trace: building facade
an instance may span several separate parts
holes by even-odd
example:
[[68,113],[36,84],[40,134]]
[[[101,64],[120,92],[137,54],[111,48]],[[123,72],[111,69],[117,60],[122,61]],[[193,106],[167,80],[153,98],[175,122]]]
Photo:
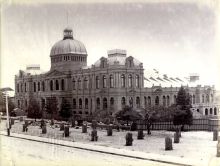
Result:
[[[163,78],[152,78],[148,79],[144,74],[143,64],[132,56],[128,56],[125,50],[116,49],[108,51],[108,57],[102,57],[91,66],[87,66],[87,52],[83,43],[73,38],[73,33],[71,28],[65,28],[64,33],[63,40],[58,41],[52,48],[50,53],[51,63],[51,69],[47,72],[41,72],[40,67],[36,65],[28,66],[26,71],[20,70],[18,75],[15,76],[15,100],[16,106],[22,109],[27,109],[30,99],[36,99],[43,110],[47,101],[52,98],[57,98],[59,107],[63,99],[68,100],[71,105],[74,114],[90,115],[98,111],[107,111],[111,114],[116,111],[121,110],[125,105],[129,105],[134,108],[146,108],[149,106],[161,105],[167,107],[175,103],[176,97],[179,89],[183,82],[181,79],[168,78],[165,74]],[[191,97],[191,101],[193,106],[192,110],[204,115],[218,115],[219,108],[215,101],[215,88],[210,86],[203,86],[198,85],[193,87],[188,86],[184,85],[186,87]],[[168,87],[164,87],[160,85],[145,86],[145,82],[151,79],[164,82],[180,82],[179,86],[173,87],[172,85]]]

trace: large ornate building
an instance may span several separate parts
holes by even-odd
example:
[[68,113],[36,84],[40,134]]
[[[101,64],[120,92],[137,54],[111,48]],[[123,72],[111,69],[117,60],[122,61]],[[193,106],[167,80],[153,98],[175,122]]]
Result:
[[71,104],[73,113],[76,114],[88,115],[100,110],[107,111],[110,113],[122,109],[122,106],[129,105],[135,108],[146,108],[147,106],[162,105],[166,107],[175,103],[177,93],[181,85],[186,86],[191,97],[191,101],[193,106],[193,111],[203,115],[218,115],[219,108],[215,103],[215,91],[214,87],[197,85],[192,87],[187,85],[191,82],[183,79],[168,77],[167,75],[159,76],[144,75],[144,71],[143,64],[133,57],[126,55],[126,51],[117,49],[108,51],[108,57],[101,57],[97,62],[90,66],[87,66],[87,57],[88,55],[84,44],[73,38],[73,33],[71,28],[66,28],[64,31],[64,38],[53,45],[50,53],[51,63],[51,69],[47,72],[41,72],[40,67],[37,65],[28,66],[26,71],[20,70],[18,75],[15,76],[15,99],[17,107],[24,109],[28,107],[30,99],[35,98],[40,104],[42,110],[48,100],[52,98],[57,98],[59,106],[64,98]]

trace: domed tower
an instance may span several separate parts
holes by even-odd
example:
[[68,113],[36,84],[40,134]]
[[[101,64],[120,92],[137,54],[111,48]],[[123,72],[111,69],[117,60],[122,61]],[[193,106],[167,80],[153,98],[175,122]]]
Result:
[[64,31],[63,36],[63,40],[59,41],[56,43],[54,45],[51,50],[50,54],[51,60],[51,70],[66,71],[70,71],[74,70],[87,66],[87,52],[85,47],[83,43],[73,38],[73,32],[71,28],[65,28]]

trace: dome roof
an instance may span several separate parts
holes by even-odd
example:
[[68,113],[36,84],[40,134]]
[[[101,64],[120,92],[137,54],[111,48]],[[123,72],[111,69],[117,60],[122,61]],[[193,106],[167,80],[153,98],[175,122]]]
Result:
[[83,43],[79,41],[74,39],[72,35],[72,29],[70,28],[65,28],[64,31],[64,36],[63,40],[59,41],[53,45],[52,50],[51,48],[50,56],[62,54],[67,54],[71,53],[74,54],[87,55],[87,52],[85,47]]

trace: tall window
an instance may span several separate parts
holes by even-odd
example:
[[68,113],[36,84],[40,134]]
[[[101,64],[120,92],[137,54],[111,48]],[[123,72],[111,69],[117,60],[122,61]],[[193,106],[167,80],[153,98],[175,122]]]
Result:
[[78,79],[78,84],[77,88],[80,89],[81,89],[81,79]]
[[103,109],[106,110],[107,108],[107,98],[103,98]]
[[79,102],[79,109],[82,109],[82,99],[80,97]]
[[140,97],[136,97],[136,104],[137,108],[140,108]]
[[96,101],[96,108],[99,109],[100,109],[100,98],[97,98]]
[[88,89],[88,81],[87,76],[84,80],[84,88],[87,89]]
[[206,103],[209,103],[209,95],[207,93],[206,98]]
[[19,92],[19,84],[17,84],[17,92]]
[[213,94],[211,94],[211,101],[213,104],[214,99],[213,101]]
[[110,99],[110,107],[113,108],[114,106],[114,98],[112,96]]
[[174,96],[174,104],[176,104],[176,98],[177,98],[175,94]]
[[148,96],[148,106],[151,106],[151,98],[152,97]]
[[21,82],[21,92],[23,92],[23,84]]
[[125,87],[125,75],[123,73],[121,76],[121,87]]
[[34,82],[34,92],[36,92],[36,82]]
[[85,108],[88,109],[88,98],[85,98]]
[[136,79],[135,84],[137,85],[135,85],[138,89],[139,87],[139,75],[136,75],[136,77],[135,81]]
[[40,91],[40,82],[38,82],[38,91]]
[[74,78],[73,80],[73,90],[77,89],[76,88],[76,82]]
[[59,90],[59,83],[57,79],[55,82],[56,86],[56,90]]
[[107,82],[106,77],[107,76],[103,75],[103,88],[106,88],[107,86]]
[[125,106],[126,102],[125,101],[125,97],[122,97],[121,101],[122,107],[123,108]]
[[170,99],[168,95],[167,98],[167,106],[170,106]]
[[195,104],[195,95],[193,95],[192,98],[192,104]]
[[45,91],[45,84],[43,80],[42,83],[42,91]]
[[27,92],[27,86],[25,81],[25,92]]
[[206,102],[205,101],[205,98],[203,94],[202,96],[202,103]]
[[210,108],[210,109],[210,113],[212,116],[213,112],[212,108]]
[[50,90],[53,91],[53,81],[51,79],[50,84]]
[[133,107],[133,98],[131,96],[129,99],[129,103],[130,107]]
[[96,76],[96,89],[99,89],[99,84],[100,86],[99,80],[99,76]]
[[165,108],[166,104],[166,98],[167,97],[163,96],[163,105]]
[[215,106],[214,111],[214,115],[217,115],[217,110]]
[[131,73],[128,77],[128,87],[132,87],[132,76]]
[[76,109],[76,99],[73,99],[73,109]]
[[110,75],[110,88],[113,88],[114,86],[114,82],[113,75]]
[[156,96],[155,101],[155,105],[159,105],[159,96]]
[[208,115],[208,109],[206,107],[205,111],[205,115]]
[[65,90],[65,83],[63,78],[61,81],[61,90]]

